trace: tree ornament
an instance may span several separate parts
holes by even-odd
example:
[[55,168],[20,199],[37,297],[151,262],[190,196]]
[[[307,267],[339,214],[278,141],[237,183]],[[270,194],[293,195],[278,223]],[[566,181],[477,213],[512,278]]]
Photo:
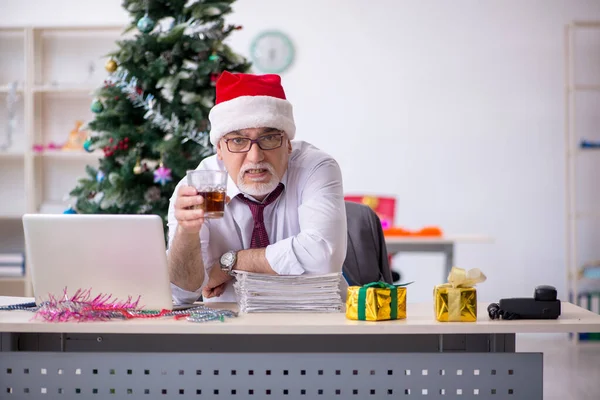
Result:
[[105,179],[105,175],[103,171],[99,169],[96,175],[96,180],[99,184],[100,183]]
[[219,55],[214,52],[209,56],[209,60],[212,61],[219,61],[220,59]]
[[64,214],[77,214],[76,210],[71,206],[62,213]]
[[143,169],[141,165],[140,158],[139,156],[136,161],[136,164],[133,169],[134,174],[138,175],[142,173],[143,171]]
[[166,183],[172,180],[171,174],[171,170],[168,168],[164,167],[163,163],[161,161],[159,168],[157,168],[154,172],[154,183],[159,183],[164,186]]
[[104,107],[101,101],[97,99],[93,99],[95,100],[93,101],[90,108],[92,112],[96,113],[101,113],[104,109]]
[[90,138],[87,138],[83,144],[83,147],[85,151],[90,153],[94,151],[94,150],[92,147],[92,142]]
[[105,64],[105,68],[107,72],[112,73],[116,71],[118,67],[118,65],[116,61],[112,59],[109,59]]
[[149,33],[154,29],[155,25],[155,21],[146,14],[137,22],[137,26],[139,30],[143,33]]

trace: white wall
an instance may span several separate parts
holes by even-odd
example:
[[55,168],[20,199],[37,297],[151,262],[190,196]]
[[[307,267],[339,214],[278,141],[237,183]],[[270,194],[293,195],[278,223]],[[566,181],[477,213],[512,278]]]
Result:
[[[535,284],[555,284],[565,297],[564,150],[564,25],[574,19],[600,19],[600,1],[548,0],[463,0],[450,2],[415,0],[287,0],[239,0],[231,21],[246,28],[234,34],[231,43],[237,51],[247,55],[250,41],[260,30],[275,28],[288,32],[297,47],[297,60],[292,69],[283,76],[287,94],[295,106],[299,137],[312,142],[334,155],[342,165],[346,192],[391,194],[398,198],[397,224],[414,229],[430,224],[441,226],[448,234],[481,233],[496,238],[493,245],[462,245],[457,248],[457,265],[466,268],[479,267],[485,271],[489,280],[479,287],[480,300],[496,300],[501,297],[532,295]],[[63,0],[0,0],[0,25],[125,23],[128,19],[119,0],[91,1]],[[410,301],[429,301],[432,287],[442,276],[442,257],[406,257],[396,259],[406,279],[417,281],[409,295]]]

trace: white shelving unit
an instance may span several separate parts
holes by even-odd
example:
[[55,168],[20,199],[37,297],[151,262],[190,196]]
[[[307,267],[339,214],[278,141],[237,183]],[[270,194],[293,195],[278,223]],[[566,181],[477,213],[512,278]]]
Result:
[[[85,166],[97,164],[103,152],[68,151],[50,149],[49,145],[60,146],[66,142],[77,121],[89,122],[93,117],[90,107],[94,91],[100,87],[107,75],[104,66],[106,54],[116,49],[116,41],[121,38],[124,26],[89,26],[67,27],[32,26],[22,27],[0,28],[0,146],[8,130],[7,100],[12,91],[12,83],[17,82],[16,128],[13,133],[11,148],[0,152],[0,252],[25,252],[21,218],[24,213],[61,213],[72,203],[67,194],[75,187],[77,180],[85,174]],[[25,277],[21,278],[0,277],[0,295],[32,295],[27,267]],[[39,146],[45,149],[39,153]]]
[[[568,288],[574,302],[578,301],[581,287],[580,272],[583,266],[600,259],[600,187],[600,148],[582,148],[580,144],[582,140],[589,140],[600,143],[600,21],[575,21],[565,27],[565,133],[566,225],[566,247]],[[577,342],[577,334],[573,338]]]

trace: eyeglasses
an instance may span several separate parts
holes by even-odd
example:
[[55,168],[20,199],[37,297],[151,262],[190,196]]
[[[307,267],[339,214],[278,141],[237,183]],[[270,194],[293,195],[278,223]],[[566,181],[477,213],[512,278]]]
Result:
[[282,146],[283,140],[283,133],[278,133],[276,134],[270,134],[262,136],[257,139],[251,139],[243,137],[237,137],[226,139],[224,140],[229,151],[233,153],[244,153],[249,152],[253,144],[255,143],[263,150],[273,150]]

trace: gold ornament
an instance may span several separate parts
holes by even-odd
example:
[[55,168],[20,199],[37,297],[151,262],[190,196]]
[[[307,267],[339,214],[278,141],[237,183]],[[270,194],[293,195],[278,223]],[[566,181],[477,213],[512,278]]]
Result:
[[118,67],[118,66],[117,62],[112,59],[109,59],[105,64],[105,69],[110,73],[112,73],[116,71]]
[[136,164],[133,169],[134,174],[138,175],[142,173],[143,171],[143,169],[140,162],[140,158],[138,156],[136,163]]

